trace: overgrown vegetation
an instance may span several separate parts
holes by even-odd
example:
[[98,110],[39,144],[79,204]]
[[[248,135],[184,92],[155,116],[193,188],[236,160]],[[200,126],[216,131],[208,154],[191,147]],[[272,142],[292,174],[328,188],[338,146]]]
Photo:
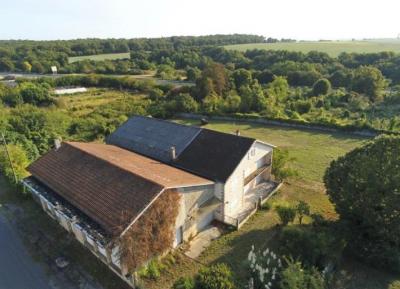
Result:
[[[127,268],[130,273],[134,273],[138,268],[146,263],[150,259],[155,258],[171,249],[174,238],[176,217],[179,211],[179,195],[174,191],[168,191],[163,193],[126,233],[118,242],[120,243],[121,257],[122,262]],[[146,267],[151,277],[155,279],[160,275],[157,267],[153,261]]]

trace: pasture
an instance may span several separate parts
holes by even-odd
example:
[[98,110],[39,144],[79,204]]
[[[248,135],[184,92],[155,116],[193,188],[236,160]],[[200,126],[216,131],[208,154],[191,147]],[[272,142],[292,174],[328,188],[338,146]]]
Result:
[[341,52],[356,53],[373,53],[385,51],[392,51],[396,53],[400,53],[400,40],[394,39],[389,39],[385,40],[376,40],[354,41],[311,41],[287,43],[265,43],[245,44],[231,45],[225,46],[226,49],[244,51],[253,49],[276,50],[281,50],[296,51],[306,53],[310,51],[318,51],[327,53],[333,57],[337,57]]
[[68,60],[69,63],[72,63],[84,60],[89,60],[98,61],[111,60],[126,59],[130,59],[130,53],[128,52],[124,53],[117,53],[103,54],[91,55],[81,56],[69,57]]

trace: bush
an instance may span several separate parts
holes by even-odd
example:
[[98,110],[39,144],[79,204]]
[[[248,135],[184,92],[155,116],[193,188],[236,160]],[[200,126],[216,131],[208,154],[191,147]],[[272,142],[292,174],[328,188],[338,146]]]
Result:
[[345,244],[338,238],[334,232],[328,230],[314,231],[309,228],[291,226],[283,229],[280,238],[280,248],[283,254],[292,256],[297,259],[301,259],[302,263],[308,266],[316,266],[322,269],[329,263],[337,263],[342,253]]
[[218,264],[210,267],[204,268],[200,270],[196,278],[195,285],[195,289],[231,289],[235,288],[232,273],[226,264]]
[[302,201],[301,201],[297,204],[296,209],[298,216],[299,220],[299,224],[302,224],[303,217],[305,216],[309,216],[310,214],[310,207],[306,202]]
[[173,288],[174,289],[194,289],[195,287],[194,279],[189,277],[181,277],[174,283]]
[[276,209],[277,212],[281,222],[284,226],[288,225],[289,223],[294,221],[296,214],[296,208],[289,206],[277,206]]
[[316,268],[307,269],[303,268],[302,264],[300,262],[291,260],[287,260],[287,266],[281,274],[280,289],[322,289],[326,288],[323,276]]

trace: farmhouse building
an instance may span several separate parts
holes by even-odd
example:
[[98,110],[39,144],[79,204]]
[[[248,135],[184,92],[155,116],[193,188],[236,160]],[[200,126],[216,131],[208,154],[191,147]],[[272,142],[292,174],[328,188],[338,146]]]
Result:
[[113,270],[132,286],[134,281],[127,275],[127,269],[121,261],[118,240],[148,211],[160,196],[172,191],[179,194],[178,211],[171,238],[171,247],[175,247],[217,221],[239,228],[255,210],[258,204],[267,198],[277,185],[271,181],[271,169],[273,146],[254,139],[232,134],[222,133],[198,127],[184,125],[148,117],[135,116],[127,121],[106,139],[106,144],[93,143],[63,142],[33,163],[28,168],[31,175],[22,182],[49,215],[55,219]]

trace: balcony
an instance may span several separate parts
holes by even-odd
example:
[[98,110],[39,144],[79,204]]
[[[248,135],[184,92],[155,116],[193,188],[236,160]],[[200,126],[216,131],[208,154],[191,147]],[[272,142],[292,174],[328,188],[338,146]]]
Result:
[[266,171],[271,167],[271,163],[266,163],[261,167],[256,170],[246,177],[245,176],[244,182],[244,186],[246,186],[247,185],[257,177]]

